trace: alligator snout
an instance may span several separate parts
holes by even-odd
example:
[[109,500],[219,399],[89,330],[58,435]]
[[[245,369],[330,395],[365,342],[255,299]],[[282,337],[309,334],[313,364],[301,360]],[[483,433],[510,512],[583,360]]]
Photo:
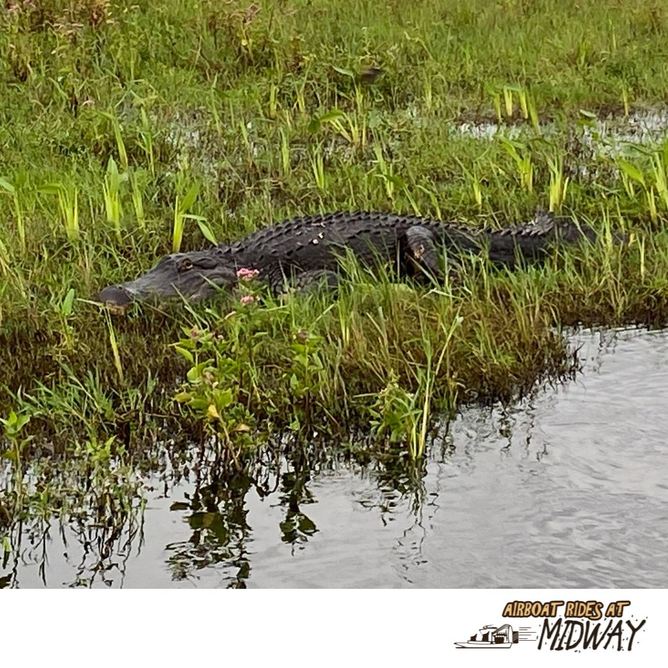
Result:
[[97,296],[97,301],[98,301],[113,309],[118,309],[123,310],[129,306],[133,301],[133,297],[126,289],[121,286],[112,286],[105,287]]

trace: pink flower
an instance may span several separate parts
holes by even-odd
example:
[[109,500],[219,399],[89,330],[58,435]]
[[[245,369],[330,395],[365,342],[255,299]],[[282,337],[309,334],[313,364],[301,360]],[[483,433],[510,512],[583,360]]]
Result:
[[256,297],[252,295],[245,295],[240,298],[240,300],[241,304],[246,305],[253,303],[256,301]]
[[259,275],[259,271],[255,269],[245,268],[247,267],[243,267],[237,270],[236,274],[239,279],[243,281],[250,281],[254,279]]

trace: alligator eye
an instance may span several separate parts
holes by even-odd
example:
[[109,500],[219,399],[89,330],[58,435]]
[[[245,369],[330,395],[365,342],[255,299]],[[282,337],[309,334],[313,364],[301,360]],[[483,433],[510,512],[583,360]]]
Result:
[[191,269],[192,269],[193,265],[192,261],[188,259],[184,259],[179,263],[177,268],[179,272],[187,271]]

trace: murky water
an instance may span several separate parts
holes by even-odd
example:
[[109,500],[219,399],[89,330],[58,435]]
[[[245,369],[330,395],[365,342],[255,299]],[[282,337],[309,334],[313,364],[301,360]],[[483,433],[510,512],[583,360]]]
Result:
[[536,129],[527,122],[514,124],[487,122],[464,122],[453,126],[454,135],[487,142],[500,138],[530,142],[532,137],[540,136],[548,140],[567,139],[565,166],[568,174],[585,181],[604,181],[608,183],[619,180],[620,173],[615,161],[620,158],[636,161],[638,157],[659,149],[668,140],[668,110],[664,107],[637,109],[625,116],[611,115],[601,118],[582,118],[580,123],[569,125],[567,131],[561,123],[541,122]]
[[[651,150],[657,150],[668,138],[668,107],[659,105],[654,107],[632,109],[627,115],[613,114],[597,117],[592,114],[582,115],[576,124],[542,119],[535,128],[528,120],[500,122],[484,120],[453,121],[449,127],[452,136],[486,142],[494,141],[500,138],[529,143],[538,136],[549,141],[567,139],[567,167],[581,178],[593,180],[600,177],[602,157],[608,162],[622,157],[633,160]],[[196,164],[203,173],[215,176],[222,160],[230,160],[231,149],[200,109],[187,113],[176,113],[168,124],[165,139],[174,151],[177,163]],[[330,159],[338,154],[350,159],[355,149],[348,142],[340,138],[323,146],[324,155]],[[406,107],[402,119],[416,127],[433,123],[433,117],[423,114],[418,105]],[[249,150],[254,157],[260,157],[266,150],[266,143],[257,134],[257,125],[250,121],[246,129],[249,134]],[[291,153],[307,157],[308,145],[292,144]],[[618,170],[608,165],[604,180],[617,179]],[[389,147],[400,143],[400,137],[389,140]]]
[[128,524],[112,533],[96,526],[52,526],[47,532],[24,532],[20,551],[3,572],[5,583],[26,587],[96,586],[155,587],[187,586],[326,587],[668,587],[665,557],[668,551],[668,332],[619,331],[576,335],[585,372],[574,381],[555,388],[542,388],[510,409],[466,409],[433,446],[425,470],[414,479],[387,466],[368,469],[343,461],[283,461],[264,468],[260,478],[218,479],[209,468],[190,465],[176,484],[171,469],[149,479],[143,524]]
[[[609,116],[602,118],[591,118],[569,130],[580,135],[581,141],[587,146],[595,150],[597,154],[618,155],[623,154],[625,146],[643,146],[662,143],[668,135],[668,109],[661,107],[649,109],[640,109],[632,111],[628,116]],[[463,122],[453,128],[459,135],[482,140],[492,140],[499,135],[510,139],[519,139],[530,136],[535,131],[528,123],[512,125],[490,122]],[[542,123],[539,127],[540,134],[544,136],[554,136],[564,131],[562,127],[553,123]]]

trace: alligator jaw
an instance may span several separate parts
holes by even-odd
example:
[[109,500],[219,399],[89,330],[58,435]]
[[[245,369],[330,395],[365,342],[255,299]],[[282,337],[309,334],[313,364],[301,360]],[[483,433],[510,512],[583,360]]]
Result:
[[96,300],[106,306],[112,313],[119,314],[123,314],[134,301],[132,294],[124,287],[120,285],[113,285],[105,288],[98,294]]

